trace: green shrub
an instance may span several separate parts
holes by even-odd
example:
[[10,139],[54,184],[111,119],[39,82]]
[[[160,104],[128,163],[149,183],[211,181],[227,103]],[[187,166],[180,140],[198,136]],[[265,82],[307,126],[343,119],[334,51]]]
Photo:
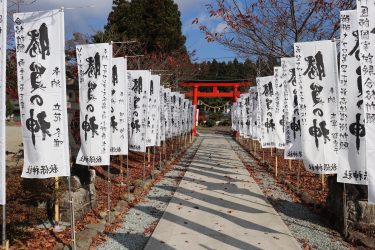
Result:
[[219,112],[220,113],[210,113],[209,116],[209,120],[219,121],[222,120],[223,116],[223,114]]
[[206,121],[206,126],[208,127],[212,127],[216,125],[216,122],[214,120],[210,119]]

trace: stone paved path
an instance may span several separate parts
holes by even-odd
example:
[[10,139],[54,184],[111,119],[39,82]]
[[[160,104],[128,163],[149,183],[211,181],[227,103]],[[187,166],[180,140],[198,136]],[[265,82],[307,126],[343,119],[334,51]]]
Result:
[[122,226],[114,233],[108,234],[107,241],[95,249],[102,250],[120,250],[129,249],[134,250],[143,249],[151,235],[149,231],[145,229],[155,226],[162,216],[178,185],[177,180],[180,176],[184,174],[189,165],[190,162],[199,146],[201,140],[199,137],[190,148],[186,152],[184,156],[180,160],[155,186],[153,186],[144,199],[139,203],[130,209],[128,213],[124,217]]
[[300,246],[278,214],[270,204],[248,172],[228,141],[232,140],[220,135],[205,134],[201,136],[202,142],[194,158],[185,175],[145,248],[149,250],[154,249],[279,249],[300,249]]

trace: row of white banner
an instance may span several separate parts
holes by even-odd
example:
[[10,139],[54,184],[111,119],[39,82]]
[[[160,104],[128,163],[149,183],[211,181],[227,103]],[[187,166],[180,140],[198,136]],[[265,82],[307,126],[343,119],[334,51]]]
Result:
[[240,136],[259,140],[264,148],[274,148],[285,149],[285,159],[303,159],[305,167],[308,171],[319,174],[332,174],[337,173],[338,182],[354,184],[369,185],[369,202],[375,203],[375,168],[372,164],[375,159],[375,61],[373,57],[375,53],[375,1],[358,1],[358,10],[342,11],[341,16],[340,57],[337,63],[337,49],[335,41],[302,42],[294,44],[294,58],[281,58],[281,67],[275,67],[273,76],[261,77],[257,78],[257,86],[250,89],[250,93],[241,95],[240,99],[234,104],[232,113],[233,129],[240,132]]
[[[128,155],[128,150],[141,152],[145,152],[147,146],[160,146],[162,141],[192,131],[193,127],[195,107],[184,95],[162,87],[159,76],[145,70],[127,70],[127,58],[112,58],[112,44],[103,44],[80,45],[76,47],[79,83],[80,105],[80,130],[81,148],[77,157],[76,163],[89,166],[110,165],[110,155]],[[53,11],[21,13],[14,14],[15,42],[17,57],[18,90],[24,150],[24,162],[22,178],[46,178],[70,175],[70,161],[66,89],[64,13],[61,9]],[[0,0],[2,13],[0,34],[2,42],[1,50],[1,66],[0,101],[4,105],[0,105],[0,204],[5,204],[5,110],[6,20],[6,2]]]

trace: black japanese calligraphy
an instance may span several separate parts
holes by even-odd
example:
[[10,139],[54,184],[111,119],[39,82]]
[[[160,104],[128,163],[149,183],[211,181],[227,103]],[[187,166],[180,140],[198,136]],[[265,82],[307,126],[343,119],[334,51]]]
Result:
[[135,133],[140,132],[141,125],[139,123],[139,119],[134,120],[134,118],[131,124],[132,131],[132,135],[133,134],[135,130],[137,132]]
[[352,50],[349,53],[349,54],[351,57],[354,53],[356,58],[359,62],[360,60],[360,56],[359,43],[358,30],[357,30],[353,32],[352,31],[352,35],[356,38],[356,43]]
[[288,83],[290,83],[294,86],[296,86],[296,75],[295,68],[293,68],[289,70],[291,74],[291,77],[288,81]]
[[310,86],[310,88],[312,91],[311,93],[314,104],[315,107],[318,104],[324,103],[322,99],[321,99],[319,95],[323,91],[323,87],[320,85],[316,83],[312,83]]
[[30,80],[32,89],[31,93],[39,89],[44,89],[46,88],[41,81],[42,76],[45,72],[46,70],[45,66],[44,68],[40,63],[33,62],[32,64],[31,62],[30,68],[29,66],[31,72],[30,76]]
[[115,85],[118,84],[118,76],[117,67],[115,64],[112,68],[112,80],[113,86],[117,86]]
[[273,94],[273,89],[272,82],[270,82],[264,85],[263,86],[264,90],[262,94],[263,95],[269,97],[267,96],[272,96]]
[[51,127],[51,123],[45,120],[47,116],[45,111],[40,112],[42,113],[37,114],[37,118],[40,126],[40,129],[42,133],[42,140],[45,140],[47,134],[50,138],[51,136],[51,132],[50,134],[49,130]]
[[349,129],[350,133],[356,137],[356,148],[359,154],[361,140],[360,139],[360,138],[365,136],[366,135],[365,128],[364,124],[361,124],[361,114],[356,114],[356,122],[351,124],[349,127]]
[[34,109],[30,109],[30,119],[29,117],[26,121],[26,128],[31,132],[32,136],[32,142],[35,148],[36,144],[35,137],[35,133],[38,133],[40,129],[40,127],[37,120],[35,119],[34,118]]
[[138,93],[140,95],[142,92],[142,77],[137,78],[139,79],[133,79],[133,84],[134,84],[131,90],[135,92],[133,93]]
[[93,78],[91,77],[95,76],[96,80],[99,75],[100,77],[100,70],[101,66],[100,59],[100,54],[97,52],[94,57],[90,57],[86,58],[86,61],[88,64],[86,71],[85,70],[84,74],[88,75],[89,78]]
[[30,42],[26,49],[25,53],[29,53],[30,57],[34,58],[35,57],[39,54],[43,55],[41,56],[44,61],[46,57],[50,55],[49,41],[48,34],[48,29],[47,24],[43,23],[38,30],[35,29],[28,32],[27,34],[30,38]]
[[296,139],[296,132],[300,131],[301,134],[301,129],[300,120],[296,121],[296,117],[293,117],[293,121],[290,125],[290,127],[293,132],[293,136],[295,141]]
[[304,75],[309,75],[307,76],[311,79],[315,79],[318,75],[320,82],[324,76],[325,78],[325,70],[323,58],[321,51],[318,51],[314,58],[314,56],[309,56],[305,58],[305,60],[308,64],[307,68],[303,74]]
[[324,140],[324,144],[326,144],[328,139],[330,142],[330,138],[328,137],[329,133],[329,131],[326,127],[326,123],[327,122],[323,121],[319,123],[319,128],[317,125],[317,119],[313,119],[313,127],[312,125],[309,129],[309,134],[315,138],[315,144],[317,149],[319,149],[319,138],[323,136]]
[[271,132],[269,130],[270,128],[273,132],[275,129],[275,124],[273,120],[274,119],[270,119],[270,121],[267,117],[267,120],[265,124],[265,126],[267,129],[267,133]]
[[88,84],[88,90],[87,94],[88,102],[93,101],[91,100],[96,100],[94,93],[95,89],[97,88],[97,84],[92,81],[89,81]]
[[118,131],[117,125],[118,127],[118,122],[116,122],[116,118],[117,117],[113,116],[111,118],[111,127],[113,130],[113,132]]
[[99,135],[97,131],[99,129],[99,125],[95,123],[96,119],[94,116],[89,119],[88,120],[88,115],[85,115],[85,121],[83,121],[82,126],[82,130],[85,131],[85,141],[87,141],[87,133],[91,131],[92,133],[92,138],[96,137],[95,136],[95,135]]

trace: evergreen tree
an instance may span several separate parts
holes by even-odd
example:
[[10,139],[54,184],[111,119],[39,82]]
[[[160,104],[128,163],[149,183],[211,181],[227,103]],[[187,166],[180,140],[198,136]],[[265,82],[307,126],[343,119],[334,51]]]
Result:
[[[182,33],[182,24],[180,18],[180,13],[177,4],[172,0],[134,0],[130,1],[124,0],[114,0],[113,3],[112,11],[109,15],[107,24],[104,33],[113,40],[121,41],[135,39],[145,46],[145,53],[168,53],[177,52],[186,53],[185,43],[186,39]],[[101,34],[97,34],[96,39]]]

